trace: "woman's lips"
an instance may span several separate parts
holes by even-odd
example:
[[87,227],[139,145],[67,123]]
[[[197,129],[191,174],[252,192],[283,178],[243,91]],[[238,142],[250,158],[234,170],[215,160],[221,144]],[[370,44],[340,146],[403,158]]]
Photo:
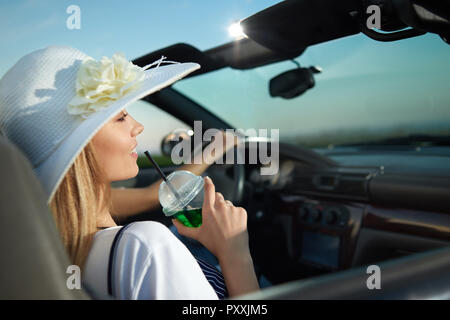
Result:
[[133,149],[131,153],[130,154],[133,158],[137,159],[138,157],[136,148],[137,146],[137,144],[136,144]]
[[136,159],[138,158],[138,154],[135,152],[133,152],[129,155],[132,157]]

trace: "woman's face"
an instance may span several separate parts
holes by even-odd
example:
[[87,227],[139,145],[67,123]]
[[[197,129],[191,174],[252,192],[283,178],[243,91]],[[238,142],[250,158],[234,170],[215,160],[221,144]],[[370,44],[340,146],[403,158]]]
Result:
[[144,128],[142,124],[138,122],[124,109],[110,121],[96,134],[92,140],[100,166],[102,167],[106,174],[108,182],[128,179],[136,176],[139,170],[137,163],[137,154],[135,149],[137,145],[136,136],[140,134]]

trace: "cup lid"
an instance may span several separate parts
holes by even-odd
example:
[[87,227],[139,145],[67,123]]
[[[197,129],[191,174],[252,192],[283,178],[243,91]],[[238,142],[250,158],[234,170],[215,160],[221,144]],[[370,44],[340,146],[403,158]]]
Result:
[[183,209],[188,203],[192,201],[197,194],[201,191],[204,185],[204,181],[201,176],[197,176],[189,171],[180,170],[172,172],[167,178],[167,179],[179,195],[180,202],[164,180],[159,187],[159,199],[160,203],[163,208],[163,211],[166,216],[170,216]]

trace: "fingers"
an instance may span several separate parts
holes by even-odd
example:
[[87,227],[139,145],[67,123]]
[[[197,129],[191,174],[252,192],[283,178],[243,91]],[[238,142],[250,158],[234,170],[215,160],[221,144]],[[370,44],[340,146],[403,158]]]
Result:
[[223,195],[221,193],[217,192],[216,191],[215,208],[221,210],[222,207],[227,209],[234,208],[234,206],[232,202],[228,200],[225,200]]
[[224,204],[230,206],[234,206],[232,202],[228,200],[225,200],[223,195],[219,192],[216,192],[215,195],[216,196],[215,201],[215,205],[217,206],[219,204],[223,205]]
[[194,228],[188,227],[185,226],[176,219],[172,219],[172,222],[173,224],[176,228],[179,234],[195,239],[197,239],[198,228]]
[[220,192],[216,192],[215,195],[216,199],[215,200],[216,202],[225,201],[224,197],[223,196]]
[[247,212],[244,208],[240,207],[236,207],[237,211],[243,216],[246,218],[247,218]]
[[228,200],[225,200],[223,195],[219,192],[215,192],[215,187],[211,179],[207,176],[204,179],[204,198],[203,207],[206,208],[206,207],[213,208],[215,205],[220,204],[224,204],[228,206],[234,206],[232,202]]
[[204,198],[203,207],[208,208],[212,208],[214,207],[216,195],[215,194],[215,187],[212,181],[209,177],[205,177],[204,180]]

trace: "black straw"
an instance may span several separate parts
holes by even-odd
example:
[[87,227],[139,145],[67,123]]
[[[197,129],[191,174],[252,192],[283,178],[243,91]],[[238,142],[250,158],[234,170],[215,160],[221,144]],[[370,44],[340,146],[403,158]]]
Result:
[[167,182],[167,178],[158,165],[151,156],[149,152],[147,151],[144,152],[147,157],[152,163],[153,165],[157,170],[160,175],[163,179],[163,180]]
[[181,197],[172,185],[168,180],[164,173],[162,171],[158,164],[153,159],[148,151],[143,152],[152,163],[154,167],[155,167],[162,178],[166,183],[169,188],[175,196],[179,202],[181,204],[182,204]]

